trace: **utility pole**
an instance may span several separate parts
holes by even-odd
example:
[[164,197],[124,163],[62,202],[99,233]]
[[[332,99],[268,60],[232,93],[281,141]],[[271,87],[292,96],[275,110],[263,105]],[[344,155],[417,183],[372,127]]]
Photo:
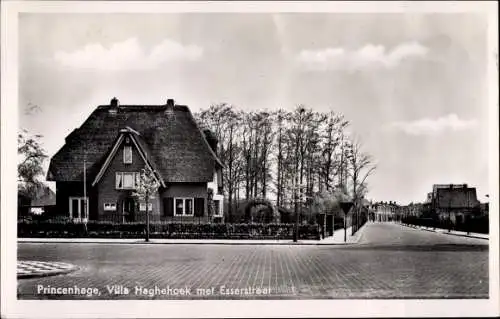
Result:
[[451,191],[451,186],[450,188],[450,192],[451,192],[448,203],[448,218],[449,216],[448,220],[449,224],[448,228],[448,232],[451,232],[451,223],[452,225],[451,220],[451,200],[453,193]]
[[468,218],[472,212],[472,209],[470,209],[469,194],[469,193],[466,189],[467,201],[467,212],[465,216],[464,214],[464,218],[465,226],[467,230],[467,235],[469,235],[470,231],[469,226],[469,222],[470,218]]
[[298,237],[299,219],[299,215],[297,189],[297,174],[295,178],[294,176],[294,191],[293,189],[294,195],[294,209],[295,215],[294,234],[293,241],[296,242],[298,241]]
[[83,220],[85,235],[87,235],[87,229],[88,209],[87,197],[86,176],[86,152],[84,153],[83,170],[83,198],[84,196],[83,205]]
[[149,193],[150,192],[146,191],[146,195],[145,199],[146,205],[146,237],[145,241],[148,242],[149,242],[150,232],[150,219],[148,207],[149,205]]

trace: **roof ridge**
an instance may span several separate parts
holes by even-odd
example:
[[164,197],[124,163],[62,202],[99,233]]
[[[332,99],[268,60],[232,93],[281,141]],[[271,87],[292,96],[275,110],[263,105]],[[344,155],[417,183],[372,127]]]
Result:
[[[109,105],[105,104],[107,105],[99,105],[98,104],[97,109],[104,109],[115,108],[119,109],[130,108],[151,107],[158,108],[167,108],[167,104],[121,104],[118,106]],[[183,111],[188,109],[188,105],[176,104],[174,106],[174,110],[183,110]]]
[[127,132],[135,134],[139,136],[142,135],[139,132],[133,129],[129,126],[127,126],[123,129],[120,129],[119,133],[125,133]]

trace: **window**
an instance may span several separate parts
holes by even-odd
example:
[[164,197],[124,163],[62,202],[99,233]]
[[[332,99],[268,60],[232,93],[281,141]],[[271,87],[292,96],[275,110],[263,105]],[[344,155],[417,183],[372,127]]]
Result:
[[126,164],[131,164],[132,162],[132,147],[130,146],[124,146],[123,153],[123,162]]
[[175,202],[175,210],[174,208],[175,215],[183,215],[184,213],[184,200],[182,199],[177,199],[176,197]]
[[219,200],[214,200],[215,212],[214,211],[215,216],[221,216],[221,204],[220,206],[221,201]]
[[36,215],[40,215],[40,214],[44,213],[44,208],[40,207],[32,207],[30,210],[31,213]]
[[175,198],[174,203],[174,214],[178,216],[184,215],[188,216],[192,216],[194,213],[194,199],[192,198]]
[[104,203],[104,210],[107,211],[116,211],[117,207],[116,203]]
[[132,189],[130,188],[135,188],[135,178],[134,173],[123,173],[123,188]]
[[140,177],[139,173],[133,172],[117,172],[116,175],[116,189],[135,189],[139,183],[139,179]]
[[[140,203],[140,211],[146,211],[146,204],[144,203]],[[148,203],[148,212],[151,212],[152,210],[152,203]]]
[[83,219],[87,219],[88,217],[88,196],[87,198],[79,197],[70,197],[69,199],[70,203],[69,208],[69,217],[78,221],[80,221]]

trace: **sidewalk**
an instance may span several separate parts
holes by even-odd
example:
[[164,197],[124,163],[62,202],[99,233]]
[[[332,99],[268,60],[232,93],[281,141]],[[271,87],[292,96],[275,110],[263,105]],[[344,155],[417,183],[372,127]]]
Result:
[[448,231],[447,229],[435,228],[423,226],[419,226],[406,224],[399,224],[403,226],[421,230],[439,233],[450,235],[466,237],[482,239],[489,240],[489,234],[475,233],[469,233],[462,231],[454,231],[456,230]]
[[352,227],[348,227],[347,230],[346,242],[344,242],[344,228],[335,230],[333,236],[327,237],[321,241],[325,244],[354,244],[358,243],[362,236],[366,224],[365,224],[353,235],[351,235],[352,231]]
[[339,229],[335,231],[333,236],[328,237],[322,240],[300,240],[297,242],[293,242],[293,240],[242,240],[220,239],[151,239],[147,242],[143,239],[139,239],[83,238],[17,238],[18,243],[76,243],[99,244],[194,244],[198,245],[202,244],[223,245],[340,245],[353,244],[357,243],[362,234],[364,226],[353,236],[351,236],[351,228],[347,228],[347,241],[344,243],[344,229]]

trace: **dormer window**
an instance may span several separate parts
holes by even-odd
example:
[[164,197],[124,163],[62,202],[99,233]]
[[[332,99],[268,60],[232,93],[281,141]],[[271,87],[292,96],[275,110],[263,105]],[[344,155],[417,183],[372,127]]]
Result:
[[132,162],[132,147],[130,146],[124,146],[123,155],[123,160],[124,164],[131,164]]

